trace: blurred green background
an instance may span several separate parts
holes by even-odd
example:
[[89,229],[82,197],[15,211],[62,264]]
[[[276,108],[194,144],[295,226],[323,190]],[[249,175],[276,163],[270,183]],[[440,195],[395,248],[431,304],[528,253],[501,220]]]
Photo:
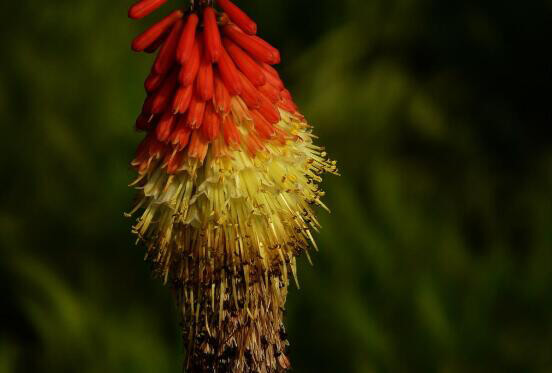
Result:
[[[291,290],[287,313],[294,372],[552,372],[552,186],[550,29],[551,1],[369,0],[243,0],[238,2],[259,22],[260,34],[282,50],[280,71],[331,156],[339,162],[342,177],[326,177],[324,185],[332,215],[320,212],[323,228],[312,268],[304,260],[300,269],[301,290]],[[141,135],[132,130],[144,96],[142,84],[153,57],[131,53],[128,43],[151,19],[132,23],[125,15],[131,0],[2,1],[0,91],[2,190],[0,194],[0,372],[179,372],[183,358],[177,316],[168,290],[150,276],[148,265],[142,261],[144,247],[135,246],[124,211],[129,211],[134,193],[128,186],[135,172],[128,166]]]

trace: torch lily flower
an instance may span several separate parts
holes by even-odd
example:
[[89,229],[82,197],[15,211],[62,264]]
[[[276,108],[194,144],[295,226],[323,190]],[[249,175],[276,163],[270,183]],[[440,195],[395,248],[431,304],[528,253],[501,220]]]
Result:
[[[158,53],[152,69],[144,83],[147,94],[135,128],[146,133],[132,162],[139,176],[132,184],[138,191],[136,206],[129,215],[138,215],[133,231],[147,248],[146,258],[152,263],[155,274],[171,285],[182,314],[182,323],[187,352],[186,368],[191,372],[279,372],[291,367],[285,351],[288,343],[283,324],[283,312],[290,280],[297,282],[296,258],[316,246],[311,232],[320,229],[312,206],[326,207],[321,200],[323,194],[318,185],[324,172],[337,174],[336,162],[328,160],[324,149],[314,144],[312,130],[272,65],[281,61],[278,50],[256,35],[257,26],[245,13],[229,0],[206,1],[196,0],[185,10],[175,10],[133,40],[132,50]],[[137,19],[146,16],[165,4],[166,0],[140,0],[129,9],[129,17]]]

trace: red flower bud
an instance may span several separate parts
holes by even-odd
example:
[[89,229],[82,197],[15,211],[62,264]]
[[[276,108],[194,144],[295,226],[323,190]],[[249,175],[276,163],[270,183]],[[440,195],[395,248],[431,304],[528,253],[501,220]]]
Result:
[[250,114],[253,120],[254,126],[256,131],[261,137],[265,139],[269,139],[273,136],[275,132],[274,128],[259,112],[255,110],[250,110]]
[[252,83],[256,86],[260,86],[266,83],[266,79],[263,72],[261,67],[245,52],[238,46],[227,38],[223,38],[223,43],[225,48],[232,59],[238,67],[240,71],[244,73],[251,83]]
[[224,115],[222,122],[222,128],[225,141],[227,145],[236,145],[240,143],[240,136],[238,131],[230,115]]
[[179,78],[180,83],[182,86],[186,86],[191,85],[194,81],[196,77],[199,70],[201,59],[202,46],[200,42],[200,38],[198,34],[195,42],[189,59],[186,64],[182,67]]
[[155,73],[155,71],[151,71],[144,83],[144,86],[146,90],[146,92],[150,93],[156,90],[161,84],[166,76]]
[[206,7],[203,12],[203,19],[204,31],[205,45],[211,62],[217,62],[221,54],[222,46],[220,34],[217,23],[216,18],[215,10],[211,7]]
[[182,65],[186,64],[190,57],[191,56],[194,44],[197,25],[199,21],[197,14],[193,13],[188,16],[179,41],[176,54],[177,54],[177,58]]
[[199,130],[194,130],[196,131],[192,131],[190,142],[188,149],[188,156],[193,158],[197,158],[201,160],[205,158],[207,152],[208,146],[208,141]]
[[197,95],[196,92],[192,97],[187,115],[186,122],[191,129],[195,129],[200,128],[203,122],[203,118],[205,109],[205,101],[201,100]]
[[240,28],[244,31],[249,34],[256,34],[257,30],[257,26],[255,22],[244,12],[229,0],[217,0],[217,3],[234,23]]
[[136,19],[140,19],[147,16],[160,7],[168,0],[141,0],[130,6],[128,14],[129,18]]
[[210,141],[214,140],[219,135],[220,129],[220,116],[216,112],[212,102],[208,102],[205,111],[203,121],[203,125],[201,126],[201,130],[205,138]]
[[148,130],[151,126],[151,124],[148,119],[149,119],[147,114],[140,114],[137,119],[135,123],[135,127],[137,130],[144,131]]
[[182,11],[176,10],[158,22],[153,25],[134,39],[132,43],[132,50],[139,52],[144,50],[154,43],[163,33],[169,29],[174,22],[182,17],[183,15]]
[[269,123],[273,124],[277,123],[280,119],[280,114],[277,108],[271,103],[269,99],[264,96],[265,95],[260,94],[260,105],[258,111]]
[[202,56],[201,62],[197,78],[197,92],[200,98],[205,101],[210,100],[213,96],[214,87],[213,74],[213,68],[211,63],[208,57],[208,53],[204,52]]
[[177,80],[177,72],[175,69],[165,80],[158,91],[154,94],[151,104],[151,113],[156,114],[163,112],[173,95],[176,86]]
[[157,126],[155,130],[157,139],[162,142],[168,141],[175,123],[175,117],[168,109],[161,117]]
[[268,82],[262,86],[258,87],[257,89],[263,94],[274,104],[275,104],[280,101],[281,97],[280,96],[280,91],[276,88],[271,85]]
[[176,129],[172,132],[170,140],[171,142],[176,148],[179,152],[183,149],[188,145],[190,136],[192,131],[186,124],[186,120],[185,116],[181,116],[178,120],[176,127]]
[[243,74],[238,72],[240,79],[242,87],[242,92],[239,96],[242,98],[249,109],[255,109],[259,107],[260,103],[260,93]]
[[165,31],[162,35],[157,38],[153,43],[145,49],[144,50],[145,53],[151,54],[158,50],[160,46],[162,46],[166,39],[167,39],[169,32]]
[[176,50],[181,31],[183,25],[182,20],[178,19],[174,24],[170,33],[166,40],[163,44],[158,54],[154,64],[154,71],[159,74],[164,74],[172,67],[175,62],[176,58]]
[[223,113],[227,113],[230,109],[230,105],[231,97],[225,85],[217,73],[214,76],[214,87],[215,85],[214,100],[215,108],[218,112]]
[[173,100],[173,104],[172,108],[174,114],[185,113],[189,106],[192,97],[193,91],[193,85],[190,85],[186,87],[179,87],[177,90]]
[[231,59],[225,50],[223,48],[218,63],[218,70],[222,79],[228,90],[231,95],[239,95],[242,90],[239,72]]
[[228,37],[242,48],[258,61],[270,64],[274,64],[279,62],[279,54],[275,48],[271,47],[268,43],[259,41],[263,40],[255,36],[247,35],[236,26],[231,24],[224,26],[223,31]]

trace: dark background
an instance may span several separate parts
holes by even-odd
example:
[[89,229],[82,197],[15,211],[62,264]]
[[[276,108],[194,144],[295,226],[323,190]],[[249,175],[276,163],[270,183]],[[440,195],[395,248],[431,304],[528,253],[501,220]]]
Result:
[[[552,372],[552,149],[550,140],[552,3],[548,1],[370,0],[236,0],[259,24],[260,34],[281,49],[283,60],[279,70],[331,156],[339,162],[342,177],[327,176],[324,185],[332,215],[319,211],[323,227],[312,268],[303,259],[300,270],[301,290],[290,291],[287,319],[294,372]],[[129,232],[132,221],[122,216],[130,208],[134,192],[127,186],[135,172],[128,166],[140,137],[132,128],[144,96],[142,84],[153,58],[130,52],[130,39],[153,20],[129,21],[125,14],[132,0],[3,0],[0,5],[0,47],[1,182],[0,187],[0,372],[179,372],[183,357],[176,313],[168,289],[152,278],[140,247]],[[154,19],[178,4],[171,0]]]

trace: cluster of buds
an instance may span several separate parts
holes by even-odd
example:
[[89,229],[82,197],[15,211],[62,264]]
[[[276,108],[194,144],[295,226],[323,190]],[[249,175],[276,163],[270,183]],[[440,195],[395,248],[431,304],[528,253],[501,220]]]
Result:
[[[245,13],[229,0],[216,0],[218,11],[212,1],[193,1],[187,10],[176,10],[133,39],[132,50],[151,53],[158,51],[151,72],[144,82],[147,96],[135,126],[146,134],[132,163],[139,175],[133,184],[139,191],[137,202],[131,214],[141,211],[133,230],[147,246],[147,257],[153,265],[154,272],[173,288],[182,316],[182,325],[187,351],[186,367],[189,372],[275,372],[287,370],[290,366],[286,351],[287,341],[282,319],[290,277],[297,281],[296,258],[315,246],[311,231],[320,228],[311,206],[324,206],[320,199],[324,195],[318,186],[322,172],[338,173],[334,162],[328,160],[323,149],[313,144],[311,130],[273,66],[281,61],[278,50],[256,35],[257,26]],[[142,0],[130,7],[129,16],[135,19],[145,17],[164,4],[167,0]]]

